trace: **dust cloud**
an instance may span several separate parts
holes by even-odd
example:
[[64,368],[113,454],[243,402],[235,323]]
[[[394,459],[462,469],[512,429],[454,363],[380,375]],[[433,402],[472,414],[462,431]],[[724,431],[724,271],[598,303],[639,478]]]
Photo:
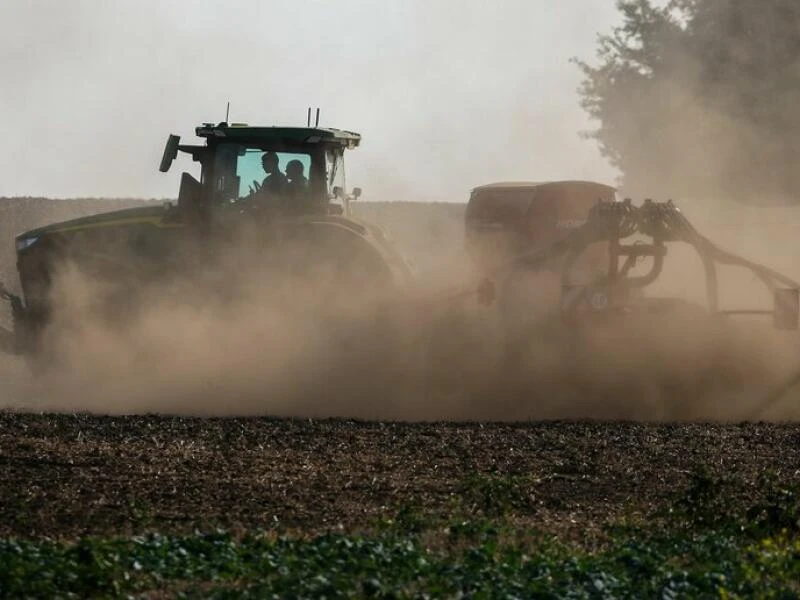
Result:
[[[800,228],[800,208],[792,190],[797,190],[797,170],[793,165],[793,124],[798,122],[796,56],[775,42],[775,59],[771,73],[732,68],[709,75],[706,52],[698,59],[697,49],[666,38],[659,72],[616,94],[609,93],[603,110],[609,122],[601,123],[601,139],[618,153],[618,165],[624,173],[619,198],[673,200],[701,233],[724,249],[800,280],[797,233]],[[692,403],[684,412],[691,415],[730,419],[759,412],[745,407],[772,385],[800,367],[800,353],[796,334],[770,330],[769,318],[731,318],[723,327],[690,318],[669,324],[661,319],[641,324],[633,345],[614,348],[614,354],[631,367],[622,370],[626,378],[656,381],[654,369],[668,377],[717,368],[729,385],[703,399],[687,394]],[[706,302],[702,262],[693,249],[683,244],[669,245],[664,273],[648,291],[650,295],[677,296],[701,304]],[[752,273],[738,267],[719,268],[720,309],[770,309],[772,295]],[[753,3],[747,10],[748,35],[740,40],[729,40],[730,64],[757,64],[758,40],[770,39],[770,13]],[[768,412],[769,417],[797,419],[800,400],[797,388]],[[768,94],[757,86],[770,81]],[[610,369],[594,375],[606,375],[616,370]],[[786,78],[769,76],[786,72]]]
[[[800,355],[796,336],[775,332],[765,322],[710,320],[687,304],[670,314],[626,320],[579,337],[567,334],[553,314],[538,314],[546,325],[532,334],[500,320],[496,306],[482,307],[468,292],[480,279],[463,248],[463,204],[433,212],[430,205],[372,204],[364,217],[382,222],[417,266],[418,283],[400,297],[367,292],[328,299],[315,281],[288,279],[248,259],[246,243],[206,264],[200,276],[135,290],[109,288],[73,268],[63,271],[54,291],[61,299],[50,336],[53,366],[32,376],[20,361],[2,362],[4,405],[22,410],[229,415],[257,414],[378,419],[533,419],[537,418],[734,419],[751,414],[761,395],[795,369]],[[0,194],[175,196],[176,180],[150,178],[162,150],[163,136],[178,126],[184,134],[198,122],[221,120],[226,101],[233,100],[235,121],[303,124],[307,104],[322,104],[324,124],[355,129],[366,135],[347,183],[365,186],[368,199],[465,200],[472,186],[500,180],[608,179],[614,174],[595,150],[580,143],[577,132],[588,127],[574,96],[580,73],[569,68],[568,57],[593,51],[595,29],[607,30],[617,17],[610,3],[562,3],[563,9],[543,10],[544,2],[474,3],[456,12],[446,5],[395,5],[386,28],[373,27],[368,14],[387,10],[382,4],[351,2],[304,13],[296,4],[249,3],[237,14],[243,25],[237,38],[220,40],[220,5],[176,4],[162,13],[153,2],[144,10],[138,3],[58,9],[59,19],[44,19],[43,43],[30,54],[25,26],[11,27],[0,62],[14,90],[0,101],[5,113],[14,115],[0,165],[9,175]],[[715,109],[715,98],[700,97],[686,76],[653,91],[651,98],[625,98],[620,112],[653,102],[682,117],[658,130],[659,156],[635,150],[652,144],[631,119],[626,134],[636,145],[622,197],[674,199],[703,234],[727,248],[800,279],[797,252],[798,208],[745,208],[729,201],[751,180],[760,180],[776,144],[762,139],[766,154],[754,162],[743,162],[735,149],[759,147],[757,134]],[[651,292],[703,302],[702,268],[689,249],[671,246],[665,273]],[[721,298],[724,308],[770,307],[771,299],[749,274],[724,269]],[[790,397],[767,413],[770,418],[799,418],[798,399]],[[41,13],[3,7],[6,22],[38,23]],[[290,28],[261,26],[274,21],[305,24],[307,36],[280,39]],[[237,84],[238,98],[211,82],[209,74],[222,72]],[[47,179],[31,138],[48,139]],[[122,305],[131,305],[125,319],[114,318]],[[685,195],[684,189],[705,189],[703,197]],[[119,123],[145,124],[121,131]]]
[[408,289],[409,298],[387,297],[364,279],[344,280],[330,268],[308,269],[311,262],[301,249],[283,247],[280,252],[281,262],[302,263],[302,277],[293,275],[282,265],[271,264],[263,254],[255,262],[254,240],[246,236],[221,254],[203,255],[202,267],[181,277],[143,287],[112,286],[68,265],[57,276],[52,293],[57,310],[44,340],[48,350],[33,366],[41,369],[34,387],[44,400],[35,402],[27,408],[68,411],[81,410],[106,413],[155,412],[208,415],[251,414],[401,418],[405,414],[426,415],[425,399],[414,382],[422,358],[413,328],[419,319],[409,307],[418,301],[418,290]]
[[[689,304],[679,304],[672,314],[625,319],[578,336],[567,334],[554,314],[540,314],[545,324],[532,333],[502,323],[495,306],[483,307],[470,292],[480,278],[464,252],[462,216],[452,207],[438,213],[423,205],[397,208],[409,211],[404,219],[393,213],[400,248],[417,248],[417,282],[401,296],[363,285],[337,297],[325,284],[327,273],[297,279],[253,260],[246,240],[205,264],[198,274],[134,290],[111,288],[74,269],[64,269],[55,288],[59,308],[49,335],[51,366],[31,378],[19,364],[3,366],[15,384],[6,389],[9,407],[20,410],[85,411],[107,414],[158,413],[194,415],[270,415],[415,420],[509,420],[575,418],[662,420],[700,419],[735,420],[751,415],[762,395],[792,371],[800,354],[796,336],[771,330],[769,322],[713,320]],[[695,258],[676,250],[667,261],[668,271],[653,293],[669,294],[670,283],[679,283],[678,295],[701,297],[690,276],[702,272]],[[790,397],[769,410],[766,418],[798,418],[797,403]],[[742,289],[758,289],[760,283],[746,277],[735,284],[735,301],[765,300],[757,294],[747,299]],[[439,223],[431,229],[411,226],[434,216]],[[391,209],[377,206],[373,218],[386,220]],[[533,282],[544,293],[553,280]]]

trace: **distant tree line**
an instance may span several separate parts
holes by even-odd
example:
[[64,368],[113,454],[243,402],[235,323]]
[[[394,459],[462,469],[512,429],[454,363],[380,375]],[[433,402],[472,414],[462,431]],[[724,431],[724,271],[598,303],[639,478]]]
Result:
[[800,0],[670,0],[666,4],[643,0],[617,0],[623,22],[609,34],[598,37],[597,61],[576,61],[585,76],[580,89],[581,105],[599,125],[586,135],[597,140],[602,153],[622,172],[622,186],[639,194],[663,198],[722,196],[751,203],[800,202]]

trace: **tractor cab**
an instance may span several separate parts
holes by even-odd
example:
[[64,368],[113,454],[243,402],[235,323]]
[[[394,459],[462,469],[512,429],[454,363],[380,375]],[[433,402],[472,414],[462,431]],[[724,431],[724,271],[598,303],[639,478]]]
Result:
[[205,124],[196,128],[197,136],[205,139],[204,145],[182,145],[179,136],[169,135],[160,167],[161,172],[167,172],[179,152],[187,153],[202,166],[199,181],[187,172],[182,173],[176,217],[188,224],[193,222],[208,223],[224,222],[235,215],[266,216],[350,215],[350,201],[361,195],[358,187],[349,195],[345,187],[344,151],[359,146],[360,134],[336,129],[287,127],[260,127],[222,123],[217,125]]

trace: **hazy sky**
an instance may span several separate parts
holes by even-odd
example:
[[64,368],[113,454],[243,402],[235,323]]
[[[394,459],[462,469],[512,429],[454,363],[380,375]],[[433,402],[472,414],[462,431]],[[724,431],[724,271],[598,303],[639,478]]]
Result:
[[597,34],[608,32],[618,19],[613,0],[398,1],[382,0],[288,1],[248,0],[1,0],[0,73],[4,84],[0,98],[4,140],[0,147],[0,195],[152,197],[175,197],[182,163],[176,163],[168,175],[156,171],[167,133],[176,133],[193,142],[193,128],[203,121],[222,121],[227,100],[231,102],[231,120],[251,123],[305,125],[307,106],[322,107],[322,125],[359,131],[364,137],[362,147],[348,155],[348,186],[361,185],[368,200],[464,200],[472,186],[504,179],[588,178],[610,181],[616,176],[591,142],[579,139],[579,132],[591,126],[578,104],[579,71],[569,57],[592,58]]

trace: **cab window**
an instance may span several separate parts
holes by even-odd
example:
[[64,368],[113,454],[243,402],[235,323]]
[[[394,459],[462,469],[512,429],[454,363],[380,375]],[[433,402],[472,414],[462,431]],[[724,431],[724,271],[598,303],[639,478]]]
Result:
[[[238,158],[236,169],[236,175],[238,183],[238,199],[245,198],[262,186],[269,176],[264,168],[264,157],[267,152],[256,148],[245,148]],[[279,176],[292,178],[292,171],[298,170],[307,183],[311,168],[311,155],[302,153],[280,152],[270,153],[277,156],[277,167]],[[294,161],[298,161],[302,167],[301,171],[295,164],[287,173],[287,168]]]
[[[239,144],[222,144],[217,148],[214,171],[214,194],[217,202],[223,204],[234,203],[252,198],[271,176],[274,180],[299,182],[306,189],[315,176],[312,167],[312,154],[303,152],[283,151],[276,152]],[[276,163],[275,167],[265,167],[268,163],[272,165]],[[272,170],[269,174],[265,168]]]

